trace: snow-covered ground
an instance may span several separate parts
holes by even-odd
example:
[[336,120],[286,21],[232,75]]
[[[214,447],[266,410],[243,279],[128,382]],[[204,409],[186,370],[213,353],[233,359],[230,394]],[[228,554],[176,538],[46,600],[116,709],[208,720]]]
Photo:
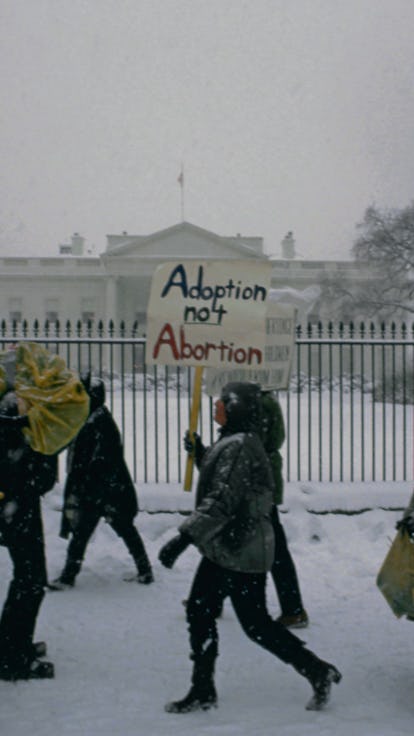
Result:
[[[414,623],[394,616],[376,586],[375,578],[395,532],[393,528],[412,492],[410,483],[342,484],[293,483],[287,485],[282,518],[297,567],[305,603],[311,619],[309,628],[298,633],[313,651],[337,665],[344,675],[341,684],[333,687],[332,700],[325,712],[313,713],[305,710],[311,687],[295,671],[249,641],[242,632],[228,601],[219,623],[220,647],[216,679],[220,707],[209,712],[178,715],[164,713],[164,702],[184,695],[188,689],[191,669],[182,599],[186,596],[199,555],[194,548],[187,549],[170,572],[157,561],[158,550],[174,533],[183,513],[193,507],[194,496],[173,485],[139,486],[141,511],[136,521],[154,565],[155,583],[147,587],[123,581],[123,576],[133,570],[127,551],[109,527],[101,522],[88,548],[84,568],[73,591],[47,593],[38,620],[36,639],[47,641],[49,658],[56,664],[55,680],[9,683],[0,681],[0,733],[4,736],[191,736],[360,736],[412,736],[414,726]],[[59,572],[65,556],[66,542],[58,537],[62,486],[58,485],[43,500],[49,574],[51,579]],[[7,550],[0,548],[0,605],[4,600],[11,572]],[[268,605],[273,616],[280,612],[271,580],[268,582]],[[362,512],[353,514],[320,512],[340,510]]]

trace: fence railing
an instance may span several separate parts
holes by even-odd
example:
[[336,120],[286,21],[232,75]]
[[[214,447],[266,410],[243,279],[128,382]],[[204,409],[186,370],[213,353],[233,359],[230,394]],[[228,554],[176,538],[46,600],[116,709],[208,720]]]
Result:
[[[361,323],[357,326],[338,324],[297,326],[295,359],[289,389],[278,393],[285,418],[287,439],[282,449],[285,480],[338,482],[347,481],[404,481],[413,479],[414,329],[414,325],[401,324],[379,325]],[[128,335],[123,325],[66,324],[63,330],[58,323],[44,325],[20,323],[9,326],[3,321],[0,325],[0,347],[5,350],[10,343],[26,340],[38,342],[64,357],[68,365],[80,372],[88,370],[104,379],[107,391],[107,402],[122,433],[127,461],[135,481],[148,483],[183,482],[186,457],[182,447],[182,437],[190,419],[193,369],[145,365],[145,338],[137,336],[138,324]],[[216,437],[211,397],[202,396],[199,429],[205,444],[211,444]]]

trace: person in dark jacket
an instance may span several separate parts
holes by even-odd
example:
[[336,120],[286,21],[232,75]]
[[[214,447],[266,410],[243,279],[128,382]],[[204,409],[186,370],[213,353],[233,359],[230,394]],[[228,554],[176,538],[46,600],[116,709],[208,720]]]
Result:
[[136,491],[125,461],[120,433],[111,413],[105,405],[105,387],[103,381],[85,376],[81,378],[90,397],[90,415],[75,439],[69,451],[69,466],[64,491],[64,502],[60,535],[65,539],[71,534],[65,565],[59,577],[53,581],[53,589],[62,590],[74,586],[76,577],[81,568],[87,545],[101,518],[105,519],[124,542],[133,559],[137,569],[137,582],[145,584],[153,583],[152,568],[141,537],[133,522],[138,510]]
[[179,555],[193,542],[203,556],[194,578],[186,610],[193,664],[192,685],[185,698],[165,705],[166,712],[183,713],[199,709],[205,710],[217,704],[214,676],[215,661],[218,655],[218,635],[216,621],[224,599],[229,597],[241,625],[247,636],[283,661],[290,664],[311,683],[314,694],[306,708],[319,711],[328,701],[332,683],[340,681],[341,675],[337,669],[305,648],[304,643],[279,622],[272,620],[266,608],[265,595],[266,574],[271,568],[274,558],[274,535],[272,523],[272,510],[274,502],[274,484],[270,463],[260,438],[260,387],[250,383],[230,383],[224,387],[220,398],[216,403],[215,420],[221,427],[219,440],[204,452],[197,487],[195,509],[179,528],[179,533],[161,548],[159,558],[164,567],[171,568]]
[[54,676],[53,663],[39,659],[46,654],[45,642],[32,642],[38,613],[46,591],[47,577],[40,497],[54,487],[57,470],[57,456],[47,456],[33,451],[27,442],[22,431],[28,424],[27,416],[19,416],[17,396],[9,390],[0,400],[0,466],[1,488],[0,513],[0,542],[7,547],[13,566],[13,575],[0,619],[0,679],[7,680],[50,678]]
[[305,628],[308,624],[308,615],[303,605],[296,569],[288,547],[286,536],[277,508],[283,501],[284,482],[282,471],[283,460],[280,451],[285,439],[285,428],[282,409],[273,392],[262,390],[261,395],[262,418],[261,425],[261,438],[272,468],[275,485],[274,507],[272,514],[272,521],[275,537],[275,555],[271,571],[281,610],[281,614],[278,619],[280,623],[291,628]]

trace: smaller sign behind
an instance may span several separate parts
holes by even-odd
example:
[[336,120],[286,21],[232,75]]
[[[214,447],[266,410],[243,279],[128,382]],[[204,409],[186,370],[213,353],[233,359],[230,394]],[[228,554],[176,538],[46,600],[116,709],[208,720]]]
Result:
[[263,365],[259,367],[245,368],[233,368],[224,370],[208,368],[205,374],[206,383],[205,387],[207,394],[214,396],[219,395],[223,386],[228,382],[239,381],[250,381],[259,383],[264,390],[288,389],[294,355],[296,316],[296,308],[290,305],[283,305],[268,301],[268,311],[266,321],[266,342],[264,354],[265,358]]

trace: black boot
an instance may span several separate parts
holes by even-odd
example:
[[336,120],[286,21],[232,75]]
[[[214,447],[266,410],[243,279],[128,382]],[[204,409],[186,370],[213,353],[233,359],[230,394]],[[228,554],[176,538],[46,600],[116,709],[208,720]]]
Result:
[[202,688],[200,686],[192,685],[187,695],[182,700],[169,702],[165,706],[165,711],[171,713],[186,713],[198,710],[208,710],[213,707],[217,707],[217,695],[213,681],[209,686]]
[[341,674],[334,665],[319,659],[315,654],[304,648],[292,663],[295,669],[302,675],[308,679],[313,689],[313,695],[306,707],[307,710],[322,710],[328,702],[330,697],[332,683],[338,684],[342,678]]
[[154,580],[151,565],[142,539],[138,531],[134,525],[127,520],[120,517],[112,521],[112,526],[116,533],[121,537],[133,559],[137,570],[137,576],[126,575],[123,580],[130,581],[136,581],[142,584],[151,584]]
[[35,659],[31,664],[28,672],[27,679],[50,679],[54,678],[54,667],[53,663],[48,661]]
[[183,699],[167,703],[165,707],[165,711],[171,713],[186,713],[198,710],[208,710],[213,707],[217,707],[217,695],[214,683],[214,666],[216,655],[216,645],[210,644],[206,651],[197,655],[194,654],[190,656],[194,661],[192,680],[192,685],[188,693]]
[[135,560],[136,565],[138,573],[137,578],[137,582],[143,584],[149,584],[154,582],[154,578],[152,570],[151,565],[147,556],[143,556]]
[[50,679],[54,677],[54,667],[53,663],[44,660],[25,658],[24,661],[0,661],[0,680],[13,681],[35,679]]
[[137,573],[128,573],[123,576],[123,580],[127,582],[137,582],[141,584],[150,584],[154,582],[154,578],[151,566],[149,562],[148,558],[139,558],[138,560],[134,560],[137,568]]
[[42,641],[38,641],[40,642],[33,642],[31,646],[31,655],[33,660],[46,656],[47,652],[47,647],[46,642]]
[[75,560],[68,558],[60,576],[57,578],[48,586],[50,590],[55,591],[66,590],[67,588],[74,587],[75,583],[75,579],[81,568],[82,560]]

